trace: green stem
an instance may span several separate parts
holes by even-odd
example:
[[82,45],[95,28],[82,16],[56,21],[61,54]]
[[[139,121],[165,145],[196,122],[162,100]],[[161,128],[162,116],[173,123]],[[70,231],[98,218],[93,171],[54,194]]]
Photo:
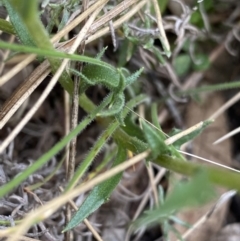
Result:
[[202,165],[190,162],[186,162],[167,156],[161,155],[153,162],[163,167],[175,172],[188,176],[193,176],[198,170],[202,169],[208,173],[209,175],[210,181],[215,184],[226,187],[230,189],[234,189],[240,191],[240,174],[235,172],[224,169],[218,168],[211,166]]
[[178,90],[177,95],[192,95],[197,94],[203,92],[208,92],[219,91],[231,89],[236,88],[240,88],[240,81],[235,81],[233,82],[226,83],[211,85],[207,85],[192,89],[191,89],[184,91],[179,91]]

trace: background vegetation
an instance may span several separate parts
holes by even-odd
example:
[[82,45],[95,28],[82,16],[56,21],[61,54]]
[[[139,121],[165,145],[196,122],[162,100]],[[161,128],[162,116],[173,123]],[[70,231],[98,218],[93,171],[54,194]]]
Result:
[[[1,0],[0,15],[1,42],[0,87],[1,99],[0,122],[1,134],[0,155],[1,237],[10,240],[207,240],[217,240],[216,234],[228,221],[227,204],[239,189],[238,153],[237,142],[231,145],[228,138],[239,132],[238,128],[228,134],[228,130],[238,126],[238,114],[233,107],[240,97],[237,91],[240,85],[238,78],[239,5],[238,1],[223,1],[139,0],[111,1],[103,0],[93,1],[83,0],[55,1]],[[186,218],[183,211],[211,202],[201,215],[193,220]],[[211,217],[219,222],[219,228],[215,230],[207,224]],[[211,232],[204,237],[197,234],[205,224]],[[221,220],[213,215],[220,210],[222,214]],[[235,116],[227,120],[224,116],[226,112]],[[197,141],[192,140],[200,135]],[[216,186],[227,188],[223,190]]]

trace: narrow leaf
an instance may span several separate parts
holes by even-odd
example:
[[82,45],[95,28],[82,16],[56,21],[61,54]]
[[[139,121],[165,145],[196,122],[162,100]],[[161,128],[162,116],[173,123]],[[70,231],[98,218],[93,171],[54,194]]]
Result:
[[[107,201],[112,192],[116,187],[121,179],[122,175],[122,173],[120,173],[96,186],[82,204],[77,212],[68,224],[66,228],[62,231],[64,232],[71,229],[75,227],[91,214],[101,206],[101,205]],[[126,159],[126,149],[120,145],[119,144],[117,156],[112,166],[116,166],[121,163]]]
[[90,57],[73,54],[69,54],[58,51],[40,48],[35,47],[31,47],[23,45],[15,44],[11,44],[6,42],[0,41],[0,48],[5,49],[7,49],[15,51],[27,53],[32,53],[41,56],[57,58],[64,58],[73,60],[78,61],[80,61],[93,64],[96,65],[108,68],[113,69],[114,67],[100,60]]

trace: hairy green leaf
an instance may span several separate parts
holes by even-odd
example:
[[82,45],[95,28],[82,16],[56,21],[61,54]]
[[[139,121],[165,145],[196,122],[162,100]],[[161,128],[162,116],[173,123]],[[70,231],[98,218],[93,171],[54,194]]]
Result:
[[[96,210],[104,203],[107,201],[113,190],[114,190],[121,179],[123,173],[119,173],[113,177],[103,182],[95,187],[85,200],[71,220],[63,231],[64,232],[71,229],[75,227]],[[127,155],[126,150],[125,148],[120,145],[122,144],[118,144],[118,151],[117,156],[113,164],[113,167],[116,166],[126,160]]]
[[135,82],[140,75],[144,68],[142,68],[131,75],[126,77],[123,72],[127,72],[122,68],[117,69],[111,68],[106,68],[99,66],[94,66],[89,64],[83,68],[82,73],[75,70],[72,70],[75,74],[81,77],[82,81],[80,88],[80,94],[87,90],[88,87],[95,85],[100,84],[104,86],[109,89],[111,96],[112,94],[112,99],[109,105],[109,107],[103,110],[99,114],[99,116],[114,116],[118,120],[120,124],[124,126],[124,123],[122,113],[123,108],[125,104],[125,97],[124,92],[125,88]]

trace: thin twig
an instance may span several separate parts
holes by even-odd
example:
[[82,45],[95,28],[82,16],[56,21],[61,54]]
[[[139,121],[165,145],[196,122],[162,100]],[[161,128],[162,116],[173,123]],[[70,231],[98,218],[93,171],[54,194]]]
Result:
[[240,173],[240,170],[238,170],[234,168],[232,168],[228,166],[221,164],[211,160],[198,156],[187,152],[178,150],[178,152],[179,152],[188,156],[194,157],[194,158],[205,161],[206,162],[210,163],[214,165],[219,166],[225,169],[227,169],[233,171],[237,173]]
[[[67,135],[70,131],[70,97],[67,91],[65,89],[64,92],[64,101],[65,117],[65,135]],[[68,172],[69,155],[69,144],[68,144],[65,149],[66,153],[65,164],[66,172]]]
[[[75,129],[78,123],[79,102],[79,97],[80,77],[78,76],[74,76],[74,87],[72,97],[72,103],[71,124],[71,130]],[[77,143],[77,136],[70,141],[69,158],[67,173],[67,181],[69,182],[72,178],[74,174],[75,170],[76,147]],[[66,224],[70,223],[71,217],[71,205],[67,205],[66,208]],[[85,46],[85,41],[82,41],[81,45],[79,46],[77,50],[78,54],[82,55],[84,54]],[[72,233],[70,230],[65,233],[65,240],[68,241],[72,240]],[[82,7],[82,12],[86,11],[88,7],[88,0],[83,0]],[[80,72],[81,72],[83,67],[83,63],[81,62],[77,62],[75,68]],[[86,24],[86,18],[83,22],[83,24]]]
[[2,107],[0,111],[0,129],[4,128],[3,127],[12,116],[19,108],[23,103],[30,95],[39,85],[48,75],[51,72],[50,67],[48,61],[44,61],[39,67],[35,69],[26,81],[21,85],[19,87],[12,95],[12,97],[8,100],[6,102]]

